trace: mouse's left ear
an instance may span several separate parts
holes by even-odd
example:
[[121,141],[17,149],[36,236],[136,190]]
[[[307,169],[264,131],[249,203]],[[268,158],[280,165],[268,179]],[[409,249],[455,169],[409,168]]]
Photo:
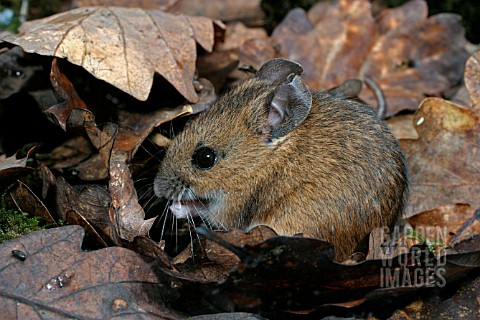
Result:
[[278,89],[274,92],[273,98],[267,107],[269,108],[267,121],[264,124],[263,133],[269,132],[269,134],[265,141],[268,143],[275,139],[282,137],[296,128],[306,119],[310,111],[312,104],[312,95],[310,91],[299,75],[291,74],[287,77],[287,83],[280,85]]

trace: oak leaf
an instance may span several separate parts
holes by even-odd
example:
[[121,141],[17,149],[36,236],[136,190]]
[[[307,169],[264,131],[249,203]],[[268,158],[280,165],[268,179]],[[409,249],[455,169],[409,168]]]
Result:
[[407,157],[410,174],[410,196],[407,211],[408,217],[423,211],[434,209],[441,205],[460,203],[470,204],[475,208],[480,207],[480,202],[478,196],[480,192],[480,153],[478,152],[480,144],[480,120],[476,112],[439,98],[428,98],[423,101],[414,117],[415,127],[419,136],[418,140],[400,140],[403,149]]
[[[125,248],[113,247],[91,252],[81,252],[81,245],[83,230],[78,226],[66,226],[66,227],[43,230],[0,244],[0,261],[2,265],[0,291],[0,307],[3,319],[31,319],[48,317],[50,319],[77,319],[84,318],[107,319],[111,318],[130,319],[134,313],[138,318],[160,319],[179,319],[184,318],[165,306],[175,295],[165,277],[160,275],[153,266],[136,253]],[[22,261],[12,254],[13,250],[21,251],[26,259]]]
[[73,10],[26,23],[23,27],[25,31],[19,35],[5,35],[2,40],[21,46],[27,52],[67,59],[71,63],[81,66],[96,77],[109,83],[142,101],[147,99],[152,86],[154,73],[158,73],[168,81],[189,101],[196,102],[198,98],[193,86],[196,57],[196,43],[208,51],[212,49],[214,41],[213,22],[209,18],[170,14],[157,10],[146,10],[135,8],[109,7],[87,7]]
[[[427,96],[442,96],[461,80],[465,61],[469,54],[469,45],[465,38],[460,16],[446,13],[428,17],[428,10],[426,2],[422,0],[410,1],[399,7],[385,10],[380,13],[376,21],[372,15],[370,2],[366,0],[356,1],[341,0],[336,2],[319,3],[307,13],[300,9],[293,9],[276,28],[271,37],[272,45],[280,48],[279,55],[297,61],[303,65],[305,71],[302,77],[313,90],[327,89],[334,87],[351,78],[370,79],[383,91],[388,106],[386,116],[391,116],[402,110],[416,110],[420,102]],[[373,90],[363,90],[359,97],[374,107],[377,103]]]

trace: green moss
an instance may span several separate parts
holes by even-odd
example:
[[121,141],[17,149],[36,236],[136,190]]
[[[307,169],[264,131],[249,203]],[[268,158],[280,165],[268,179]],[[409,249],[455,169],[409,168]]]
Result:
[[39,230],[44,229],[44,227],[40,226],[40,219],[37,217],[30,217],[28,213],[20,212],[16,210],[7,208],[5,201],[5,195],[3,195],[0,200],[0,243],[7,241],[31,232]]

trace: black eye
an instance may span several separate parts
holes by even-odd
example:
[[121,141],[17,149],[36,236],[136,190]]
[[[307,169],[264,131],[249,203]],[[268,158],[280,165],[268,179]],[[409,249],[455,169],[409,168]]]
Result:
[[213,149],[209,147],[200,147],[195,150],[195,151],[192,156],[192,162],[193,166],[197,168],[202,170],[206,170],[212,168],[215,164],[217,160],[217,152]]

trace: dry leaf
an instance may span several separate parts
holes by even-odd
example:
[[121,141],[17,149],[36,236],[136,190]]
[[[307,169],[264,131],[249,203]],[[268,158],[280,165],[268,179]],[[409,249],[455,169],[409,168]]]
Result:
[[49,159],[48,163],[52,169],[62,170],[75,167],[86,161],[92,157],[96,150],[88,139],[82,136],[77,136],[66,141],[60,145],[50,152]]
[[386,120],[385,122],[388,126],[397,139],[418,139],[418,134],[413,123],[414,119],[414,115],[409,114],[407,115],[398,115],[392,118]]
[[24,26],[25,32],[17,36],[5,36],[2,40],[21,46],[27,52],[63,58],[82,67],[96,77],[109,83],[140,100],[147,100],[152,86],[154,73],[159,73],[168,81],[189,101],[196,102],[198,98],[193,86],[196,56],[196,42],[207,51],[212,50],[214,39],[212,21],[207,18],[182,15],[175,16],[158,10],[145,10],[132,8],[110,7],[87,7],[73,10],[30,22]]
[[87,236],[95,240],[93,244],[98,244],[98,246],[105,247],[109,245],[119,245],[120,242],[116,228],[115,223],[111,218],[111,211],[113,210],[111,206],[112,199],[105,188],[99,185],[81,185],[72,187],[62,178],[57,178],[56,198],[57,210],[60,215],[60,218],[70,224],[77,224],[82,226],[87,233]]
[[26,212],[31,215],[39,217],[48,224],[54,225],[58,226],[57,223],[50,213],[48,209],[42,201],[35,194],[27,185],[20,181],[18,181],[17,187],[9,192],[12,199],[20,212]]
[[61,70],[59,64],[61,64],[57,59],[53,59],[50,78],[52,84],[57,94],[65,101],[50,107],[44,111],[47,116],[64,130],[66,130],[66,122],[73,109],[78,108],[88,110],[88,107],[85,103],[79,96],[70,80],[68,78]]
[[157,9],[174,13],[181,13],[191,15],[205,16],[214,19],[218,19],[224,21],[232,21],[241,20],[250,24],[259,25],[263,24],[264,14],[260,7],[260,0],[246,0],[242,1],[234,0],[145,0],[133,2],[129,0],[74,0],[74,6],[80,7],[101,5],[106,6],[139,7],[145,9]]
[[[60,228],[38,231],[2,244],[0,244],[0,264],[2,264],[0,290],[0,307],[3,319],[36,319],[48,317],[50,319],[78,319],[82,318],[109,319],[131,319],[134,315],[139,318],[160,319],[181,319],[185,318],[165,306],[175,297],[175,292],[171,288],[168,279],[136,253],[124,248],[114,247],[91,252],[82,252],[80,248],[84,231],[78,226],[67,226]],[[27,257],[23,262],[12,255],[12,250],[19,250]]]
[[478,196],[480,192],[480,152],[478,152],[480,144],[479,117],[474,111],[466,109],[445,100],[434,98],[428,98],[422,102],[414,118],[415,127],[419,136],[419,140],[400,140],[402,147],[405,152],[409,164],[410,178],[410,196],[407,211],[408,217],[417,213],[433,209],[442,205],[460,203],[470,204],[474,208],[480,207],[480,200]]
[[[86,168],[77,166],[77,168],[81,170],[80,172],[84,173],[84,180],[99,180],[107,178],[110,157],[114,143],[118,130],[118,125],[111,122],[105,123],[100,129],[95,122],[95,118],[92,112],[82,109],[73,109],[69,117],[68,116],[67,127],[69,132],[79,132],[89,137],[89,139],[98,152],[100,157],[92,157],[87,161],[81,163],[84,165],[88,163],[89,167]],[[90,173],[86,170],[91,167],[92,169]]]
[[147,236],[156,218],[145,220],[145,212],[138,202],[137,193],[134,186],[129,167],[127,163],[129,159],[129,153],[125,152],[114,152],[111,157],[109,171],[110,177],[108,190],[112,198],[112,206],[116,215],[112,219],[118,228],[118,232],[121,238],[126,240],[131,241],[137,236]]
[[114,148],[115,152],[128,152],[130,155],[129,160],[135,153],[138,148],[144,140],[152,131],[156,127],[163,123],[170,121],[175,118],[184,115],[192,113],[192,106],[188,105],[180,105],[173,108],[162,108],[152,113],[132,113],[125,111],[119,110],[118,117],[118,121],[121,125],[115,140]]
[[471,219],[475,215],[475,211],[470,205],[462,204],[458,204],[454,205],[446,205],[427,211],[418,214],[408,219],[409,223],[423,236],[428,239],[433,239],[442,241],[444,245],[449,245],[453,237],[457,238],[460,237],[464,238],[470,237],[474,234],[480,234],[480,221],[474,224],[474,220],[470,225],[466,225],[467,221]]
[[[247,232],[238,229],[234,229],[227,231],[211,231],[204,229],[207,239],[199,244],[198,237],[195,242],[191,242],[182,252],[173,259],[173,263],[181,272],[183,278],[187,278],[193,281],[201,281],[218,282],[227,279],[230,270],[240,262],[240,257],[236,255],[241,253],[241,249],[233,250],[232,246],[240,248],[246,245],[255,245],[272,237],[277,235],[274,230],[266,226],[260,225]],[[200,257],[202,257],[202,263],[194,261]],[[216,243],[218,238],[223,243]],[[229,247],[224,247],[226,242]],[[196,255],[192,257],[192,252]],[[201,232],[197,229],[197,233]]]
[[478,294],[480,291],[480,276],[478,276],[471,281],[464,282],[459,290],[453,296],[444,301],[430,299],[429,301],[416,301],[404,308],[395,312],[389,319],[390,320],[430,319],[451,319],[474,320],[479,319],[480,301],[478,298]]
[[8,187],[10,184],[23,175],[32,171],[33,169],[27,166],[28,157],[23,158],[18,160],[15,155],[7,158],[5,154],[0,154],[0,190],[3,190],[3,188]]
[[[422,99],[426,96],[439,96],[461,81],[464,64],[468,56],[468,52],[460,17],[452,14],[440,14],[427,18],[427,2],[418,0],[410,1],[399,7],[382,11],[377,22],[372,17],[369,0],[354,1],[340,0],[329,4],[321,3],[311,9],[309,16],[301,9],[292,10],[283,21],[274,31],[271,38],[272,44],[280,48],[280,55],[297,61],[303,65],[305,71],[302,76],[310,87],[315,90],[326,89],[334,87],[351,78],[364,79],[369,76],[382,90],[388,106],[386,116],[391,116],[405,109],[415,110]],[[359,97],[375,107],[377,100],[372,90],[363,90]]]
[[464,81],[465,79],[465,85],[469,93],[469,95],[473,105],[479,110],[480,108],[480,51],[478,51],[471,56],[470,56],[466,63]]

